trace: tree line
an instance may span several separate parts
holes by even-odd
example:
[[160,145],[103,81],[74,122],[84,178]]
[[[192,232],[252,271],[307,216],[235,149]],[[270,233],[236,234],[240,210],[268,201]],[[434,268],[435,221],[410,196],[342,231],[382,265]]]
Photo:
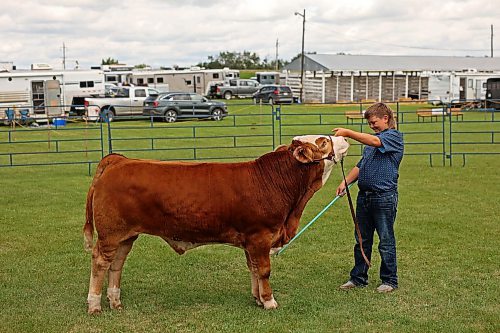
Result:
[[[221,69],[225,67],[236,69],[268,69],[270,70],[281,69],[290,62],[282,59],[277,59],[270,60],[267,58],[261,59],[257,53],[248,51],[239,52],[233,51],[223,51],[216,55],[211,55],[207,57],[207,61],[200,62],[195,65],[209,69]],[[119,64],[119,60],[109,57],[106,59],[102,59],[101,65],[108,65]],[[137,68],[144,68],[148,66],[147,64],[139,64],[134,66]],[[292,61],[300,56],[298,55],[290,60]],[[178,68],[178,65],[173,65],[172,68]],[[166,66],[161,68],[167,68]]]
[[280,69],[290,62],[281,59],[275,60],[270,60],[266,58],[262,59],[259,57],[257,53],[248,51],[238,52],[224,51],[215,56],[209,55],[207,61],[198,63],[197,66],[204,67],[208,69],[220,69],[226,67],[237,69]]

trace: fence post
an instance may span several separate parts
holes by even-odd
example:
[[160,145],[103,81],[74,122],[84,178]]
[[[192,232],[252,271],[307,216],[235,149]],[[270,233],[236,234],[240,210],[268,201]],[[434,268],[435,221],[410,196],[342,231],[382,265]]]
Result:
[[111,122],[109,121],[107,121],[108,131],[108,144],[109,154],[111,154],[113,152],[112,143],[111,125]]
[[445,166],[447,157],[450,161],[450,167],[452,163],[451,158],[451,128],[449,128],[449,145],[450,153],[447,152],[446,147],[446,136],[445,132],[446,124],[446,117],[448,113],[448,110],[451,106],[451,101],[452,103],[451,99],[449,103],[443,103],[443,114],[441,118],[442,118],[442,151],[443,149],[442,165]]
[[273,145],[273,151],[276,147],[274,127],[275,129],[275,127],[274,123],[275,117],[278,124],[279,143],[281,146],[282,142],[282,138],[281,119],[281,108],[279,107],[274,108],[274,105],[271,105],[271,109],[272,113],[271,117],[272,119],[272,125]]
[[101,121],[100,123],[100,137],[101,153],[101,160],[104,156],[104,142],[103,125]]

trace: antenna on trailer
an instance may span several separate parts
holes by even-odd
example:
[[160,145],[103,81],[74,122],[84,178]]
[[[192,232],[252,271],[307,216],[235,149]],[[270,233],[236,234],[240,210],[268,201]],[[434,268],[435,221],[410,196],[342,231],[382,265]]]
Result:
[[493,58],[493,23],[491,26],[491,58]]
[[279,68],[278,55],[279,40],[277,37],[276,42],[276,50],[275,65],[275,69],[277,72]]
[[62,63],[63,65],[63,69],[66,69],[66,49],[64,41],[63,44],[63,48],[62,46],[63,54],[63,59]]

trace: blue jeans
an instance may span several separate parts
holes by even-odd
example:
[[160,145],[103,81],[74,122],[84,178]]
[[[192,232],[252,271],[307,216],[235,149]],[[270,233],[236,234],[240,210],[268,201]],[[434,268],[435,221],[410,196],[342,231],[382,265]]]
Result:
[[[373,192],[365,192],[360,190],[357,199],[356,213],[362,238],[363,248],[367,258],[371,261],[374,232],[376,231],[380,240],[378,249],[381,257],[380,277],[383,283],[391,286],[397,289],[398,285],[396,250],[396,242],[394,232],[394,224],[396,216],[398,200],[398,195],[397,191],[377,193]],[[368,266],[365,262],[361,254],[358,236],[355,231],[356,244],[354,247],[354,254],[355,264],[350,273],[351,281],[357,285],[368,285]]]

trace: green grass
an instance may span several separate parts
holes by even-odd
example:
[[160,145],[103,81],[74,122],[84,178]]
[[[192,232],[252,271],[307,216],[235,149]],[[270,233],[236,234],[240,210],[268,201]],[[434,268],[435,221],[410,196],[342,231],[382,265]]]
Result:
[[[136,243],[124,267],[122,290],[123,312],[110,311],[103,296],[103,314],[96,317],[86,315],[86,301],[91,257],[83,251],[82,232],[86,192],[91,181],[86,166],[67,166],[0,168],[2,183],[0,225],[0,332],[335,332],[496,332],[500,331],[500,296],[499,211],[500,155],[470,155],[465,166],[429,167],[427,159],[421,156],[404,156],[400,177],[400,199],[396,228],[399,266],[400,288],[391,295],[376,294],[380,257],[374,252],[369,287],[344,293],[337,287],[346,280],[352,264],[353,230],[346,199],[340,200],[280,256],[272,258],[271,284],[280,307],[274,311],[265,311],[255,305],[250,292],[250,279],[241,249],[221,245],[201,247],[179,256],[158,238],[142,235]],[[342,172],[337,168],[324,188],[314,196],[305,209],[301,225],[307,224],[333,197]],[[302,133],[316,133],[316,128],[303,125]],[[352,156],[346,160],[349,169],[358,159]],[[261,116],[254,106],[255,118]]]

